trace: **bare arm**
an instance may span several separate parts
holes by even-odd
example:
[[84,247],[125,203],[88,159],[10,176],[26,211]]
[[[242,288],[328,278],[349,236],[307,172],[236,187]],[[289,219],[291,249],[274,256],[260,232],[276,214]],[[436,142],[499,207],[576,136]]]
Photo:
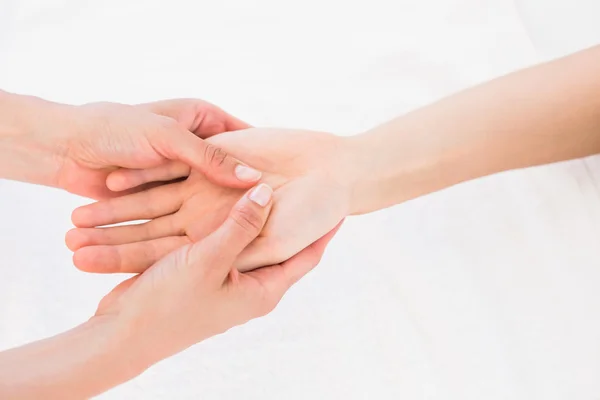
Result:
[[391,121],[351,140],[362,172],[358,172],[354,192],[354,213],[364,213],[396,204],[458,183],[498,172],[587,156],[600,152],[600,45],[561,59],[513,73],[467,90]]
[[181,247],[164,257],[144,272],[124,281],[102,299],[94,316],[90,320],[74,329],[50,338],[0,353],[0,399],[80,399],[94,396],[134,377],[152,365],[197,343],[271,311],[290,287],[317,264],[335,230],[314,243],[286,262],[246,273],[240,273],[232,267],[242,250],[259,235],[268,217],[272,204],[272,188],[262,184],[248,192],[237,202],[222,225],[204,239]]
[[[600,46],[569,57],[514,73],[467,90],[405,115],[355,137],[342,137],[316,132],[259,128],[215,136],[214,142],[236,157],[265,172],[263,179],[275,187],[280,200],[263,236],[245,255],[241,268],[255,268],[266,262],[284,260],[330,229],[340,220],[348,215],[366,213],[394,205],[468,180],[502,171],[581,157],[600,152]],[[112,215],[130,215],[133,221],[136,215],[150,215],[150,211],[136,214],[142,202],[134,195],[117,204],[105,201],[74,212],[79,229],[70,232],[66,241],[74,251],[79,267],[87,271],[105,272],[107,267],[96,262],[116,250],[110,246],[137,242],[148,238],[136,232],[124,238],[116,229],[112,232],[119,241],[106,239],[108,230],[90,231],[90,228],[114,223]],[[137,271],[153,260],[136,263],[152,252],[139,250],[128,251],[125,263],[117,260],[112,268],[119,271]],[[217,215],[221,202],[214,200],[224,192],[198,189],[200,194],[194,198],[200,205],[211,204],[201,215]],[[119,170],[113,173],[123,182],[139,184],[152,179],[154,171]],[[146,195],[172,197],[177,190],[157,190]],[[181,216],[201,206],[176,211]],[[153,250],[152,242],[147,240],[145,246]],[[93,239],[88,239],[89,232],[95,232]],[[117,222],[127,222],[129,217],[124,217]],[[180,221],[192,220],[188,216]]]
[[159,167],[171,160],[180,160],[201,171],[210,180],[227,187],[248,188],[259,180],[260,172],[250,169],[231,157],[222,150],[201,139],[226,131],[245,128],[249,126],[205,101],[190,99],[170,100],[135,106],[110,103],[98,103],[76,106],[54,103],[33,97],[13,94],[0,91],[0,177],[61,188],[74,193],[96,199],[113,197],[123,194],[110,191],[106,184],[107,175],[119,168],[148,168]]
[[0,398],[37,399],[80,399],[87,398],[134,377],[144,370],[132,358],[131,346],[126,345],[132,340],[121,332],[114,318],[94,317],[91,320],[69,331],[53,337],[0,353]]

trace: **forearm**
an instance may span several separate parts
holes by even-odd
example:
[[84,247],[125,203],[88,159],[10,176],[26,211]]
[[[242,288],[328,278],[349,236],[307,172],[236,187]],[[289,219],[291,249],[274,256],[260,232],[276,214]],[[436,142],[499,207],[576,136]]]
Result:
[[64,120],[66,106],[52,103],[33,97],[12,94],[0,91],[0,178],[15,180],[51,186],[57,186],[56,178],[60,169],[66,148],[63,144],[51,139],[49,132],[68,125]]
[[83,399],[96,395],[141,373],[144,369],[136,364],[132,346],[128,346],[128,339],[118,329],[110,317],[95,317],[74,329],[51,338],[0,353],[0,398],[7,399],[17,398],[22,399]]
[[562,59],[514,73],[449,97],[437,103],[408,114],[352,139],[360,150],[360,164],[364,172],[355,190],[354,213],[363,213],[390,206],[471,179],[503,171],[587,156],[600,152],[600,46]]

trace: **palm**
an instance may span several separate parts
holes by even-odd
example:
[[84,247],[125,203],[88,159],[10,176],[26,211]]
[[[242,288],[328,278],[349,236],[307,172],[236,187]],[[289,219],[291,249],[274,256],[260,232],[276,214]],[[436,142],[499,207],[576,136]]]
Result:
[[[77,266],[87,271],[108,272],[120,271],[135,272],[144,270],[163,255],[181,245],[202,239],[223,222],[232,207],[245,191],[220,187],[206,180],[200,172],[193,171],[186,180],[124,197],[86,206],[74,213],[74,222],[81,228],[70,232],[67,237],[68,246],[76,252],[74,259]],[[263,180],[274,189],[274,206],[269,220],[260,236],[249,246],[238,260],[240,269],[244,270],[280,262],[292,256],[329,231],[346,216],[346,192],[337,184],[328,164],[337,147],[337,137],[322,133],[302,131],[256,130],[229,133],[212,137],[210,141],[251,166],[264,171]],[[141,219],[152,219],[145,224],[103,228],[92,227]]]

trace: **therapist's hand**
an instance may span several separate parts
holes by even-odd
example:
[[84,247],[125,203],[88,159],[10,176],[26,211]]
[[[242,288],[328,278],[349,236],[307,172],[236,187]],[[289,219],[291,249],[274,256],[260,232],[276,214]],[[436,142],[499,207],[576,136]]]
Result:
[[0,399],[77,399],[90,398],[138,375],[153,364],[194,344],[252,319],[266,314],[274,308],[290,286],[317,265],[328,242],[334,234],[334,230],[284,263],[264,267],[249,273],[240,273],[233,266],[238,255],[259,234],[267,219],[271,205],[271,189],[264,185],[243,196],[234,206],[224,223],[203,240],[180,248],[160,260],[140,275],[129,279],[119,285],[101,301],[94,316],[83,324],[59,335],[0,353]]
[[245,188],[253,185],[260,177],[260,173],[246,167],[219,148],[200,139],[226,131],[242,129],[248,126],[211,104],[198,100],[172,100],[136,106],[108,103],[89,104],[75,108],[74,117],[75,124],[72,135],[65,135],[63,139],[68,149],[59,176],[59,186],[71,192],[95,198],[112,197],[116,194],[106,188],[107,174],[117,167],[142,169],[161,166],[171,160],[179,160],[202,172],[208,179],[220,185],[237,188]]
[[265,267],[244,274],[234,268],[235,261],[244,248],[256,238],[265,224],[271,207],[272,188],[262,183],[244,195],[234,206],[224,223],[204,239],[196,243],[184,246],[169,254],[140,275],[123,282],[101,301],[95,316],[113,318],[132,341],[130,355],[143,369],[198,342],[270,312],[277,304],[288,289],[318,263],[327,244],[334,234],[334,230],[284,263]]
[[260,173],[245,166],[217,147],[202,140],[217,133],[247,128],[247,124],[229,115],[217,107],[201,100],[171,100],[135,106],[111,103],[97,103],[75,106],[53,103],[36,98],[9,94],[0,91],[0,156],[4,156],[0,163],[0,177],[59,187],[73,193],[96,199],[103,199],[125,194],[112,192],[107,186],[106,179],[111,172],[121,168],[147,169],[160,167],[172,160],[180,161],[200,171],[210,180],[219,185],[235,188],[247,188],[255,184],[260,177]]

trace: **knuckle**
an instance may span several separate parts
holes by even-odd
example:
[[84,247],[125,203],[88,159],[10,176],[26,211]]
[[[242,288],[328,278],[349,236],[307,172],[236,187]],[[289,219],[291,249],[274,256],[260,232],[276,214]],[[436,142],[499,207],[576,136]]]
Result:
[[255,235],[261,230],[263,223],[263,217],[251,207],[245,205],[243,206],[237,206],[232,214],[232,220],[243,230],[250,235]]
[[227,154],[224,150],[210,143],[206,143],[206,145],[204,148],[204,159],[211,168],[218,168],[222,166],[225,162],[227,158]]

